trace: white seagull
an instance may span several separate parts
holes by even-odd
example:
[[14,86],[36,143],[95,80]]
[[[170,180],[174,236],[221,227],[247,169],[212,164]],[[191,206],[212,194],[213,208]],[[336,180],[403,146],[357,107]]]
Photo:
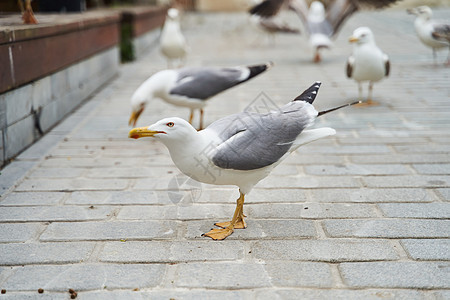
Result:
[[246,228],[243,210],[244,198],[260,180],[268,176],[270,172],[290,154],[304,144],[335,134],[335,130],[331,128],[322,128],[306,130],[318,116],[345,106],[351,105],[356,103],[348,104],[322,112],[317,112],[312,104],[316,96],[321,83],[316,81],[313,85],[292,101],[276,110],[262,114],[248,111],[228,116],[216,121],[201,131],[197,131],[187,122],[182,119],[174,117],[163,119],[150,126],[131,129],[129,133],[129,138],[153,137],[161,141],[168,149],[175,165],[186,175],[198,181],[210,184],[223,185],[235,185],[239,187],[240,195],[233,218],[230,222],[215,223],[220,228],[213,229],[203,235],[216,240],[221,240],[233,233],[234,229]]
[[131,100],[132,112],[129,121],[129,125],[135,126],[138,119],[149,101],[154,98],[159,98],[174,105],[190,108],[190,114],[189,123],[192,123],[195,108],[200,110],[200,124],[199,129],[203,129],[203,110],[207,103],[207,100],[221,92],[240,84],[256,76],[270,68],[274,64],[270,63],[250,66],[222,67],[224,68],[212,67],[189,67],[171,70],[163,70],[156,73],[141,84],[132,96]]
[[357,11],[364,9],[378,9],[386,7],[394,3],[399,0],[333,0],[327,1],[328,5],[324,6],[321,1],[313,1],[309,7],[305,0],[266,0],[250,9],[250,14],[265,17],[271,17],[276,15],[282,8],[288,8],[295,11],[300,18],[309,37],[309,44],[314,50],[314,56],[313,61],[317,63],[321,61],[320,49],[332,47],[332,40],[337,34],[347,18]]
[[372,31],[367,27],[360,27],[355,30],[349,40],[352,43],[354,43],[352,55],[348,59],[346,69],[347,77],[353,79],[358,83],[359,99],[362,99],[362,82],[369,81],[368,96],[366,104],[369,105],[377,104],[372,99],[373,83],[379,81],[390,74],[390,64],[388,56],[381,51],[377,46]]
[[174,8],[169,8],[166,19],[161,33],[160,40],[160,49],[162,53],[167,59],[169,68],[173,67],[172,66],[172,61],[177,60],[179,61],[181,65],[188,51],[188,46],[185,38],[181,31],[179,19],[179,14],[178,10]]
[[422,43],[428,47],[432,48],[434,61],[436,64],[436,51],[443,48],[449,48],[449,51],[447,59],[447,64],[450,64],[450,22],[444,22],[436,21],[432,20],[432,10],[427,6],[420,6],[415,8],[409,9],[407,11],[408,13],[413,14],[417,16],[414,22],[415,29],[418,36]]

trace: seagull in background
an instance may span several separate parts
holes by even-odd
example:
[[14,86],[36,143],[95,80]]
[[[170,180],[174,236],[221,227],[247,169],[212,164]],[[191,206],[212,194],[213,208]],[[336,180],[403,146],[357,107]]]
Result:
[[319,112],[311,105],[316,98],[321,82],[316,82],[292,101],[276,110],[266,113],[244,112],[228,116],[216,121],[203,130],[197,131],[187,122],[182,119],[173,117],[163,119],[150,126],[135,128],[129,132],[129,138],[136,139],[146,137],[152,137],[162,142],[168,149],[175,165],[186,175],[195,180],[209,184],[238,186],[240,195],[231,221],[215,223],[217,227],[202,235],[217,240],[222,240],[233,233],[235,229],[243,229],[247,227],[243,210],[244,198],[258,182],[268,176],[272,170],[293,152],[303,145],[336,134],[335,130],[329,127],[313,129],[308,129],[318,116],[355,103],[348,104],[325,111]]
[[275,16],[282,9],[290,9],[296,12],[300,18],[309,36],[309,42],[314,51],[314,56],[313,61],[317,63],[321,61],[320,49],[332,47],[332,40],[337,34],[347,18],[357,11],[368,8],[373,8],[378,9],[386,7],[394,3],[399,0],[330,0],[325,7],[321,1],[313,1],[309,7],[305,0],[265,0],[251,9],[250,14],[255,15],[269,17]]
[[168,62],[168,68],[172,68],[172,61],[177,60],[179,61],[181,65],[188,51],[188,46],[184,36],[181,31],[179,19],[179,11],[174,8],[170,8],[167,13],[167,17],[164,23],[160,39],[160,49],[162,53],[166,58]]
[[347,77],[355,80],[358,83],[359,99],[362,99],[362,82],[369,81],[368,96],[367,101],[363,103],[366,105],[375,105],[376,103],[372,99],[373,84],[388,76],[390,71],[390,64],[388,56],[381,51],[377,46],[372,31],[367,27],[358,27],[353,33],[349,40],[354,46],[352,55],[348,58],[346,71]]
[[427,46],[432,48],[433,54],[434,63],[436,63],[436,51],[442,48],[449,47],[449,52],[447,58],[447,64],[450,64],[450,22],[445,22],[447,23],[432,20],[432,10],[427,6],[421,6],[414,8],[406,10],[409,14],[413,14],[417,16],[414,22],[415,29],[418,36],[422,43]]
[[24,23],[25,24],[38,24],[38,22],[34,15],[31,4],[32,0],[18,0],[18,4],[21,10],[22,14],[22,19]]
[[208,99],[230,88],[249,80],[270,68],[274,64],[270,63],[250,66],[243,66],[219,68],[211,67],[187,67],[179,69],[160,71],[153,75],[140,85],[132,96],[131,100],[132,112],[129,121],[129,125],[135,126],[136,122],[150,100],[154,98],[159,98],[169,103],[179,106],[187,107],[191,110],[189,119],[189,123],[192,124],[195,109],[200,109],[200,122],[199,129],[203,129],[203,109],[206,105]]

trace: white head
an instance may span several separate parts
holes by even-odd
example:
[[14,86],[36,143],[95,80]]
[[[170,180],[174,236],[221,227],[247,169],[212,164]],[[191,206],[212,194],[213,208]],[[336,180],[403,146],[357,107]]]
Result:
[[355,29],[352,36],[349,38],[349,42],[358,44],[375,43],[374,35],[370,29],[371,28],[365,27],[360,27],[356,29]]
[[322,2],[317,1],[313,1],[310,6],[308,14],[308,17],[310,21],[319,22],[323,21],[325,17],[325,9],[323,4],[322,3]]
[[432,11],[430,7],[426,6],[420,6],[415,8],[409,9],[407,11],[409,14],[413,14],[417,16],[419,18],[424,20],[428,20],[431,19],[432,15]]
[[150,77],[139,86],[133,94],[131,98],[131,106],[132,110],[131,115],[129,121],[129,125],[135,126],[138,119],[141,114],[146,107],[147,103],[154,98],[161,97],[161,95],[164,91],[166,87],[167,82],[170,82],[172,76],[173,78],[173,71],[169,70],[164,70],[156,73]]
[[169,8],[167,14],[168,18],[173,19],[171,20],[177,19],[179,15],[179,11],[175,8]]
[[197,133],[196,129],[190,124],[186,121],[180,118],[176,117],[171,117],[160,120],[152,125],[145,127],[141,127],[132,129],[129,133],[129,138],[133,138],[136,139],[144,137],[154,137],[161,140],[165,145],[169,147],[173,144],[174,145],[179,145],[187,142],[192,140],[192,139]]

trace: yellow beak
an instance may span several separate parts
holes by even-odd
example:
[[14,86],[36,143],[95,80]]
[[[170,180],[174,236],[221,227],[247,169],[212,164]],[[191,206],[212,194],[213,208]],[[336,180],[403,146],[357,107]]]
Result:
[[128,137],[131,138],[136,139],[144,137],[152,137],[156,134],[162,133],[166,134],[165,133],[164,131],[158,131],[148,130],[148,127],[139,127],[131,130],[130,131]]
[[138,119],[142,112],[143,112],[144,108],[142,108],[136,111],[132,111],[129,121],[129,125],[135,126]]
[[352,43],[357,42],[360,40],[357,38],[352,36],[349,38],[349,42]]

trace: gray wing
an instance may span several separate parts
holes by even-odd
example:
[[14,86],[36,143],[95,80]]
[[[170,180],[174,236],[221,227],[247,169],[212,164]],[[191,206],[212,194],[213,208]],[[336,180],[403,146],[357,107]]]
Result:
[[261,114],[246,112],[229,116],[213,123],[208,128],[208,130],[214,130],[219,136],[222,141],[217,147],[212,159],[213,162],[216,166],[227,169],[244,170],[251,170],[261,168],[272,164],[278,161],[288,151],[299,134],[314,121],[316,115],[310,113],[312,105],[303,101],[294,101],[283,107],[279,110],[265,114]]
[[239,67],[235,67],[233,68],[184,68],[179,70],[179,75],[175,86],[170,90],[170,94],[179,95],[197,99],[205,100],[217,94],[242,82],[241,77],[244,69]]
[[444,41],[450,42],[450,24],[434,24],[433,27],[433,32],[432,34],[433,38]]
[[363,9],[379,9],[387,7],[392,4],[400,0],[332,0],[327,9],[327,16],[326,18],[332,27],[333,31],[332,35],[336,34],[342,26],[347,18],[357,11]]

